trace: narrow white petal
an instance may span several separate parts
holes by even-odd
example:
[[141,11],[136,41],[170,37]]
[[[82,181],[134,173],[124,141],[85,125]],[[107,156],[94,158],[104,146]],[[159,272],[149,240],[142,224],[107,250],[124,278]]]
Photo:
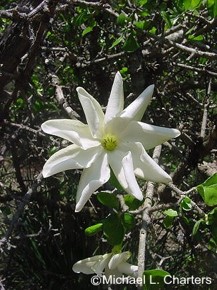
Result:
[[134,265],[132,265],[126,262],[123,262],[119,264],[117,268],[118,268],[118,271],[124,274],[132,276],[137,277],[138,273],[138,266]]
[[120,149],[117,149],[108,154],[108,160],[109,164],[111,167],[115,175],[122,187],[126,190],[128,186],[127,183],[124,172],[122,164],[122,159],[126,156],[128,151],[123,151],[121,147],[121,151]]
[[92,268],[96,274],[101,274],[105,271],[104,270],[107,266],[109,261],[112,254],[113,253],[107,253],[109,254],[104,254],[100,260],[92,266]]
[[108,154],[101,153],[101,154],[97,156],[94,163],[89,168],[85,169],[84,170],[81,176],[80,181],[78,187],[76,199],[76,210],[74,211],[78,212],[82,209],[85,204],[89,199],[94,192],[95,191],[101,186],[109,180],[110,176],[110,169],[108,164],[107,155]]
[[124,98],[123,85],[123,81],[120,73],[118,71],[115,76],[115,77],[110,95],[108,103],[106,110],[105,117],[105,121],[106,123],[122,111],[124,106]]
[[154,89],[154,85],[151,85],[145,89],[128,107],[124,109],[120,116],[125,118],[129,118],[133,119],[137,121],[141,120],[144,113],[151,100]]
[[117,266],[121,263],[126,261],[130,258],[131,254],[129,251],[124,252],[120,253],[119,253],[112,256],[108,264],[109,269],[112,270],[116,268],[117,268]]
[[102,260],[103,260],[103,255],[98,255],[96,256],[90,257],[79,261],[74,264],[72,268],[73,271],[77,273],[91,274],[95,273],[94,269],[93,269],[95,264]]
[[65,139],[75,144],[84,148],[85,149],[91,147],[99,145],[99,141],[93,139],[89,128],[88,125],[84,124],[81,122],[77,120],[63,119],[57,119],[55,120],[49,120],[45,122],[41,125],[42,130],[46,133],[60,137]]
[[86,118],[88,124],[90,128],[91,132],[93,136],[100,136],[101,132],[104,122],[104,114],[100,105],[95,98],[94,98],[84,89],[80,87],[79,87],[75,90],[77,90],[79,99],[83,108]]
[[133,164],[132,155],[130,151],[124,158],[123,157],[122,163],[124,170],[125,177],[128,184],[128,192],[130,193],[136,198],[140,200],[144,199],[143,198],[143,194],[142,193],[135,177],[134,169]]
[[180,131],[176,129],[161,127],[148,124],[142,122],[138,122],[132,121],[123,133],[123,134],[122,138],[127,142],[138,142],[142,143],[145,149],[147,150],[155,147],[160,144],[161,144],[170,139],[178,137],[180,135]]
[[124,140],[128,133],[127,129],[129,124],[132,122],[130,119],[126,119],[119,117],[114,117],[107,123],[105,129],[105,133],[114,134],[118,139],[122,139],[122,135],[123,136]]
[[74,144],[71,145],[61,150],[60,150],[52,155],[46,162],[44,166],[42,171],[43,177],[48,177],[55,174],[66,170],[73,169],[86,168],[90,167],[100,153],[100,149],[97,147],[90,148],[86,150],[83,149]]
[[135,177],[132,159],[131,154],[132,153],[124,151],[120,148],[108,154],[109,158],[109,163],[116,177],[121,185],[127,193],[134,195],[137,199],[142,200],[143,196]]
[[167,183],[171,182],[172,179],[147,153],[144,149],[141,143],[135,142],[137,143],[132,144],[130,150],[132,154],[134,166],[134,171],[136,175],[137,176],[146,180],[152,181],[156,182]]

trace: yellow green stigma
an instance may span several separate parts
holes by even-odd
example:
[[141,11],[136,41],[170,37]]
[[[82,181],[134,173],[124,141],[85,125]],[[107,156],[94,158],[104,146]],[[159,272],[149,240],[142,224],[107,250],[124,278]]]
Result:
[[105,149],[109,151],[113,151],[117,146],[117,137],[111,134],[106,134],[103,138],[101,142],[101,143],[104,148]]

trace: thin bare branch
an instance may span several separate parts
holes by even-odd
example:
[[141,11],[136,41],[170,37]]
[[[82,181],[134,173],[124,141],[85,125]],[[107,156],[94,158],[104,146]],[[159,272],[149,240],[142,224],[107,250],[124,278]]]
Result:
[[17,210],[13,216],[8,229],[5,235],[0,241],[0,250],[3,251],[4,246],[8,243],[13,232],[13,231],[16,227],[19,219],[23,213],[24,210],[26,205],[28,204],[33,193],[37,191],[37,187],[40,185],[43,178],[42,173],[40,173],[33,184],[28,190],[24,196],[17,209]]
[[[154,188],[154,183],[152,182],[148,182],[143,207],[144,209],[142,215],[142,223],[139,236],[139,240],[138,261],[138,277],[143,277],[143,273],[145,268],[146,248],[147,234],[148,228],[151,221],[151,219],[149,213],[149,209],[151,208],[153,200]],[[158,162],[160,156],[161,150],[161,144],[154,149],[153,155],[153,159],[157,162]],[[143,285],[139,285],[139,289],[143,289]]]

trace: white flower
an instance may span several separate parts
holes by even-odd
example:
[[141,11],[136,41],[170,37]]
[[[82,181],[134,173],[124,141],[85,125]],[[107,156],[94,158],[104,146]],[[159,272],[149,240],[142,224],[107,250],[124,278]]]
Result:
[[99,274],[97,275],[103,274],[108,277],[110,275],[116,275],[114,276],[119,277],[124,274],[136,277],[138,273],[138,266],[132,265],[126,262],[130,257],[131,255],[132,254],[128,251],[116,254],[111,253],[107,253],[103,255],[99,255],[84,259],[79,261],[74,264],[72,268],[74,272],[79,273],[81,272],[85,274]]
[[128,107],[124,109],[123,81],[119,71],[115,77],[108,103],[105,114],[100,105],[90,94],[80,87],[77,88],[78,96],[86,117],[87,125],[77,120],[64,119],[50,120],[42,124],[42,130],[47,133],[63,138],[73,143],[73,144],[55,153],[48,159],[43,168],[43,176],[47,177],[66,170],[84,168],[77,190],[76,203],[76,212],[80,211],[91,196],[97,189],[109,180],[110,176],[110,169],[112,169],[116,177],[126,192],[131,194],[139,200],[143,200],[143,195],[134,176],[147,180],[158,182],[167,183],[171,181],[171,177],[147,154],[146,150],[154,147],[172,138],[176,137],[181,133],[175,129],[159,127],[140,122],[141,119],[150,101],[153,93],[154,85],[150,86],[140,94],[138,98],[131,103]]

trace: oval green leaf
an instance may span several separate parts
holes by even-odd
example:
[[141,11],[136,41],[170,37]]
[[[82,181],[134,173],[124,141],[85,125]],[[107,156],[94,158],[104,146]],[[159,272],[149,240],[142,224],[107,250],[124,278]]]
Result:
[[97,194],[97,198],[100,203],[104,205],[109,207],[110,208],[118,209],[119,207],[119,202],[118,198],[114,194],[107,192],[101,192]]
[[85,234],[88,236],[92,236],[101,231],[103,226],[103,223],[99,223],[94,225],[93,225],[85,229]]
[[113,246],[121,244],[123,240],[124,236],[124,228],[122,224],[121,220],[117,214],[110,214],[103,222],[103,231],[107,240],[109,244]]
[[197,186],[197,189],[199,193],[203,199],[206,205],[207,204],[209,206],[216,206],[217,204],[217,173],[214,174],[214,175],[210,177],[203,183]]

